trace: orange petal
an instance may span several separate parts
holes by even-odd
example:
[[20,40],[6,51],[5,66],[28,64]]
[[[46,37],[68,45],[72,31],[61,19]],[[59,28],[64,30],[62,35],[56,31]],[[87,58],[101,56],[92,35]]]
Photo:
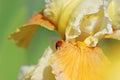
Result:
[[10,35],[9,39],[15,40],[16,41],[18,46],[26,48],[28,47],[31,40],[31,39],[35,33],[38,27],[41,26],[42,26],[50,30],[55,30],[55,28],[54,24],[53,24],[45,17],[44,16],[42,13],[37,13],[39,14],[35,14],[27,23],[28,24],[23,25],[22,27],[18,28],[16,32],[15,32]]
[[109,63],[110,63],[99,47],[91,48],[88,47],[83,45],[79,45],[79,46],[71,44],[72,43],[67,43],[65,42],[55,53],[55,55],[54,53],[52,57],[51,64],[53,69],[53,73],[56,75],[56,79],[59,80],[106,80],[105,78],[104,71],[106,71],[106,66],[107,68]]

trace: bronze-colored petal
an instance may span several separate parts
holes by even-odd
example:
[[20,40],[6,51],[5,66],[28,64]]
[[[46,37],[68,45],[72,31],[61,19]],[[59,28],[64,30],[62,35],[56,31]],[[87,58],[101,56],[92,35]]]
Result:
[[59,49],[54,53],[52,57],[52,61],[51,64],[53,69],[53,73],[56,75],[56,79],[59,80],[106,80],[105,77],[106,66],[107,68],[110,62],[109,61],[103,53],[101,49],[98,47],[90,48],[88,47],[84,44],[80,43],[76,45],[74,45],[70,43],[65,42],[64,44],[63,42],[63,44],[60,49]]
[[35,33],[38,27],[41,26],[42,26],[50,30],[55,30],[55,28],[54,24],[53,24],[45,17],[44,16],[42,13],[38,13],[34,15],[27,23],[27,24],[24,25],[16,30],[16,32],[12,33],[9,38],[10,39],[15,40],[18,46],[26,48],[28,47],[31,40],[31,39]]

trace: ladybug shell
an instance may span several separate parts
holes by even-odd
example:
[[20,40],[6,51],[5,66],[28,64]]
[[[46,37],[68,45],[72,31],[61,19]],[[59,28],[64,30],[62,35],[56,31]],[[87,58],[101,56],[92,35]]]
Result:
[[57,49],[62,46],[63,42],[61,41],[57,41],[56,44],[56,49]]

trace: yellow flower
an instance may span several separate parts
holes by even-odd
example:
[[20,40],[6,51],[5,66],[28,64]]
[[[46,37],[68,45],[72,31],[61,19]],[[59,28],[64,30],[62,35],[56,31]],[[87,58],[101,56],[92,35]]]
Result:
[[[104,38],[112,38],[120,40],[120,28],[119,9],[117,10],[119,4],[120,4],[118,0],[45,0],[46,4],[44,10],[34,16],[29,20],[27,24],[20,28],[9,37],[9,38],[14,40],[17,41],[17,45],[26,48],[28,47],[31,39],[39,26],[42,26],[50,30],[54,30],[58,31],[61,36],[62,40],[60,44],[57,44],[58,49],[54,51],[54,49],[50,47],[46,50],[45,54],[40,60],[38,64],[34,69],[28,69],[27,73],[22,73],[24,74],[22,78],[20,79],[24,80],[47,80],[48,77],[49,79],[50,80],[107,80],[107,70],[110,64],[110,62],[104,54],[98,45],[99,41],[103,39]],[[28,79],[26,79],[26,74],[30,74]],[[44,74],[48,75],[49,76],[44,76]],[[47,71],[45,70],[48,69]]]
[[[85,42],[88,46],[93,47],[97,45],[98,41],[102,39],[102,38],[106,38],[113,37],[119,39],[119,32],[120,34],[119,27],[119,11],[114,7],[114,3],[118,5],[117,0],[116,1],[106,2],[103,0],[93,0],[91,1],[87,0],[81,1],[83,0],[74,0],[76,1],[70,0],[61,0],[63,1],[55,0],[46,0],[46,5],[45,9],[41,12],[35,15],[29,20],[27,24],[24,25],[15,32],[16,33],[11,34],[10,39],[16,40],[18,45],[24,47],[28,47],[30,41],[36,30],[39,26],[42,26],[50,30],[57,30],[60,34],[62,38],[63,39],[67,41],[81,41]],[[22,34],[27,34],[23,36]],[[24,39],[25,38],[27,39]]]

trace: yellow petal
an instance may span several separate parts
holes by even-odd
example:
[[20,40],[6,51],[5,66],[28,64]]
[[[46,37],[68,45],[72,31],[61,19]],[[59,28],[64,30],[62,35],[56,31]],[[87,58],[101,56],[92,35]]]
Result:
[[57,25],[58,23],[59,18],[61,13],[63,10],[67,5],[70,1],[73,1],[71,0],[45,0],[46,5],[45,3],[44,15],[50,19],[53,23]]
[[[96,46],[101,39],[105,37],[104,36],[107,34],[109,34],[113,33],[113,31],[111,23],[109,19],[106,15],[106,13],[104,9],[103,8],[99,8],[101,9],[96,13],[87,15],[83,17],[81,23],[79,24],[78,29],[76,29],[76,31],[73,29],[75,28],[69,27],[69,30],[68,28],[66,32],[66,36],[69,40],[71,37],[71,39],[77,36],[79,36],[75,39],[77,40],[84,41],[88,46],[92,47]],[[80,29],[80,33],[78,34],[75,33],[79,33],[77,31],[78,30],[79,29]]]
[[31,66],[22,66],[22,67],[19,74],[18,80],[30,80],[31,77],[33,72],[34,72],[35,66],[33,65]]
[[64,38],[65,32],[65,31],[69,18],[72,14],[72,13],[77,6],[78,6],[81,1],[82,0],[57,0],[49,1],[51,0],[46,0],[46,7],[44,11],[44,15],[50,19],[54,24],[57,24],[55,25],[59,27],[57,27],[58,29],[59,34],[60,33],[63,38]]
[[109,75],[107,80],[120,80],[120,60],[118,61],[119,60],[115,61],[113,65],[111,66],[110,67]]
[[52,0],[54,1],[50,0],[46,0],[46,6],[44,11],[44,15],[50,19],[55,25],[56,23],[57,28],[59,33],[61,34],[62,38],[67,38],[67,39],[71,38],[75,38],[76,36],[80,35],[81,31],[80,30],[80,26],[82,18],[86,15],[97,13],[102,5],[103,5],[103,1],[101,0],[93,0],[91,1],[87,0],[81,1],[83,0]]
[[12,33],[9,38],[10,39],[15,40],[18,46],[26,48],[28,47],[31,40],[31,39],[35,33],[38,27],[41,26],[42,26],[50,30],[55,30],[55,26],[45,17],[44,17],[42,13],[37,13],[39,14],[35,14],[28,22],[28,23],[17,29],[16,32]]
[[105,38],[111,38],[115,39],[120,40],[120,30],[119,29],[117,30],[113,30],[115,31],[111,34],[105,35]]
[[120,6],[119,8],[120,4],[120,0],[111,0],[111,2],[108,7],[107,11],[112,21],[113,27],[115,29],[120,28]]
[[34,71],[31,76],[31,80],[55,80],[55,76],[52,72],[52,69],[50,65],[50,59],[53,52],[52,48],[50,47],[48,47],[45,51],[43,55],[40,59],[34,70]]
[[[62,38],[68,41],[75,41],[72,39],[83,41],[89,46],[92,47],[96,46],[100,39],[101,40],[107,34],[111,34],[112,32],[112,25],[110,20],[106,11],[106,9],[110,1],[110,0],[105,1],[103,0],[70,0],[52,0],[46,0],[46,6],[44,11],[44,15],[50,19],[54,24],[56,24],[58,32],[61,34]],[[81,35],[84,34],[85,36]]]
[[66,28],[69,24],[68,25],[69,20],[73,14],[73,13],[76,9],[78,5],[80,5],[81,0],[71,0],[71,2],[64,8],[63,9],[63,10],[60,15],[58,25],[58,32],[62,34],[61,35],[63,38],[65,36],[65,32]]
[[[97,22],[97,19],[95,19],[99,17],[94,14],[97,14],[100,10],[102,8],[99,8],[103,5],[103,1],[101,0],[90,0],[92,1],[88,0],[81,1],[83,0],[81,0],[79,3],[79,4],[74,10],[71,15],[71,17],[70,17],[67,25],[66,28],[65,34],[67,39],[69,39],[77,37],[84,32],[85,33],[86,31],[89,35],[89,32],[92,32],[92,28],[94,28],[94,27],[93,23]],[[92,16],[92,14],[94,15],[96,16]],[[67,13],[66,14],[67,16]]]
[[52,58],[52,62],[51,64],[53,69],[53,73],[56,75],[56,79],[59,80],[106,80],[105,77],[105,73],[104,73],[109,64],[109,61],[108,60],[99,47],[91,48],[90,48],[86,46],[81,43],[80,43],[76,45],[70,44],[72,43],[65,42],[53,55]]
[[27,66],[22,67],[22,69],[19,76],[19,80],[56,80],[55,77],[56,76],[52,73],[52,69],[50,65],[50,61],[49,61],[53,52],[54,51],[50,48],[52,47],[48,47],[45,51],[43,55],[40,59],[37,65],[27,67]]

